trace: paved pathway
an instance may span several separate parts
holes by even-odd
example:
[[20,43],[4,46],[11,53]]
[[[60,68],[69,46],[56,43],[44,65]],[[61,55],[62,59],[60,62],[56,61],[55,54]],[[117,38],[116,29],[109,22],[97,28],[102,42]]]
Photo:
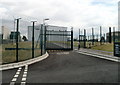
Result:
[[[118,81],[118,63],[102,59],[97,58],[90,56],[85,55],[78,53],[76,52],[78,51],[68,51],[64,52],[54,52],[50,53],[50,56],[46,59],[42,61],[32,65],[28,66],[27,74],[26,75],[25,79],[23,79],[23,76],[25,71],[25,67],[22,67],[19,76],[15,82],[16,83],[22,83],[33,84],[35,83],[39,85],[41,83],[117,83]],[[3,71],[3,83],[9,83],[13,81],[11,80],[15,77],[16,73],[19,69],[19,68],[11,70]],[[26,81],[22,81],[22,79],[24,80]]]

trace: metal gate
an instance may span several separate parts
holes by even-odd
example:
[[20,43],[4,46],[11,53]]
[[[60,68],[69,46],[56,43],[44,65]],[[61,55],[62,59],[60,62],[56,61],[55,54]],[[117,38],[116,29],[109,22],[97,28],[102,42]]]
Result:
[[46,50],[73,50],[73,30],[69,31],[55,31],[51,30],[53,31],[47,30],[46,31]]

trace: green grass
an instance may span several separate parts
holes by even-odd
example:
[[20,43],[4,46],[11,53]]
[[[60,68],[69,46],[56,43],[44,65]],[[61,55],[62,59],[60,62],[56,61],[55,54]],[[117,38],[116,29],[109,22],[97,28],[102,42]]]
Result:
[[90,49],[98,50],[107,51],[109,52],[113,52],[114,51],[113,46],[113,44],[110,44],[109,43],[105,44],[96,46],[94,46]]
[[[114,48],[113,50],[113,44],[110,44],[108,43],[100,45],[100,42],[95,42],[95,43],[92,47],[92,43],[90,42],[86,42],[86,47],[89,48],[89,44],[91,44],[91,49],[98,50],[106,51],[111,52],[113,52]],[[74,46],[77,47],[78,47],[78,42],[74,42]],[[84,43],[82,41],[80,44],[82,48]]]
[[[5,48],[16,48],[16,44],[4,44],[3,43],[2,48],[0,51],[2,52],[2,63],[4,64],[5,63],[9,63],[17,61],[16,60],[16,50],[5,50]],[[32,57],[32,50],[31,49],[29,50],[20,50],[18,51],[19,55],[18,54],[19,61],[28,60],[26,59],[31,59]],[[20,42],[19,44],[19,48],[31,48],[32,46],[32,42]],[[34,53],[35,51],[35,57],[39,56],[40,54],[41,56],[41,50],[40,49],[35,49]],[[38,44],[37,48],[40,46]]]

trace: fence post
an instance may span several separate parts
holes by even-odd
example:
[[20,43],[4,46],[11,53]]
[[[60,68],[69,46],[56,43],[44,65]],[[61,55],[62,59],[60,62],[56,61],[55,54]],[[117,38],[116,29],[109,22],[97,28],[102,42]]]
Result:
[[94,45],[94,29],[92,27],[92,45]]
[[71,50],[73,50],[73,26],[71,29]]
[[115,27],[113,27],[113,44],[115,41]]
[[111,43],[111,27],[109,27],[109,43]]
[[105,33],[104,34],[104,44],[106,42]]
[[17,23],[16,36],[16,62],[18,62],[18,36],[19,24],[19,19],[17,19]]
[[102,27],[100,25],[100,46],[102,43],[102,39],[101,41],[102,35]]
[[80,28],[79,30],[79,44],[80,42]]
[[44,33],[44,49],[46,53],[46,34],[47,26],[45,26]]
[[33,25],[32,36],[32,58],[34,58],[34,32],[35,22],[37,21],[32,21]]
[[41,32],[40,36],[41,34],[40,38],[41,40],[40,39],[41,43],[41,56],[43,52],[43,24],[41,24]]
[[19,27],[19,20],[22,18],[17,18],[19,19],[15,19],[17,20],[17,24],[16,33],[16,62],[18,62],[18,41],[19,43],[18,39]]
[[84,48],[86,48],[86,30],[84,28]]

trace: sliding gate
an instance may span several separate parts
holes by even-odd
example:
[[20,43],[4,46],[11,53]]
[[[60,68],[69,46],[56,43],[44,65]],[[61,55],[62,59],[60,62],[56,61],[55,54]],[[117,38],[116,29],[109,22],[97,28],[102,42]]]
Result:
[[46,50],[73,50],[73,31],[55,31],[51,30],[53,31],[47,30],[46,33]]

